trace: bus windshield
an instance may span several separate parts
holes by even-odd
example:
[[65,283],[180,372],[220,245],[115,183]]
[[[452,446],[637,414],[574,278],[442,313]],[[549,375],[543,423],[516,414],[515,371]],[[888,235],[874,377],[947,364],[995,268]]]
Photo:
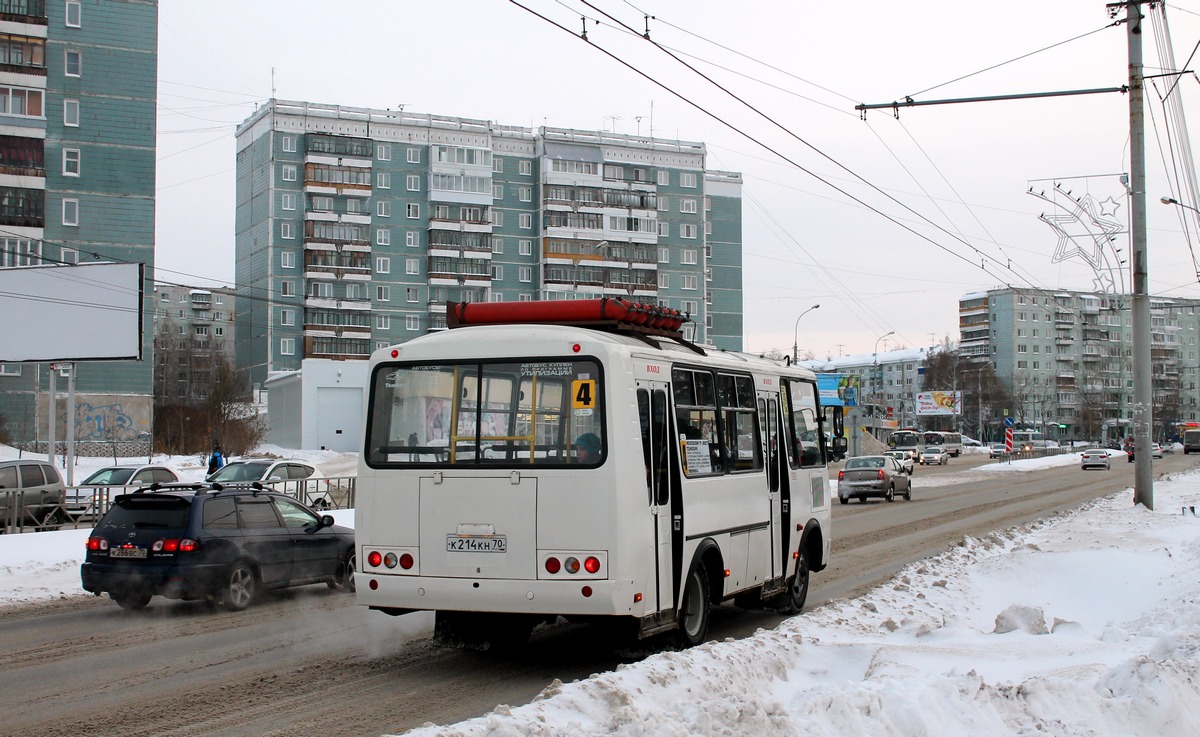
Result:
[[603,397],[600,366],[592,360],[571,358],[510,362],[411,364],[385,364],[378,367],[372,379],[366,442],[366,459],[371,467],[486,465],[490,466],[599,465],[604,459]]
[[914,448],[921,445],[921,434],[915,431],[901,430],[897,430],[890,435],[887,442],[890,448]]

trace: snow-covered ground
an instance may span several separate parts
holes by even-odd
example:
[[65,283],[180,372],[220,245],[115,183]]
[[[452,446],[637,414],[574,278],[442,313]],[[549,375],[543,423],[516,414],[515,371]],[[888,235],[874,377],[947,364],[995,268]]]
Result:
[[[1200,734],[1200,519],[1200,473],[1193,472],[1155,481],[1155,511],[1133,506],[1131,489],[1087,505],[1067,515],[973,540],[905,569],[895,579],[859,599],[834,601],[743,640],[707,643],[687,651],[662,653],[576,683],[551,682],[534,702],[514,709],[500,704],[487,716],[447,726],[428,725],[409,734],[422,736],[713,735],[772,735],[932,737],[946,735],[999,736],[1176,737]],[[77,574],[87,530],[0,536],[1,603],[80,595]],[[1079,460],[1075,455],[991,465],[967,473],[1020,473]],[[354,464],[342,454],[273,452],[312,461],[325,472]],[[154,459],[202,473],[199,459]],[[340,523],[353,524],[351,512],[338,511]]]

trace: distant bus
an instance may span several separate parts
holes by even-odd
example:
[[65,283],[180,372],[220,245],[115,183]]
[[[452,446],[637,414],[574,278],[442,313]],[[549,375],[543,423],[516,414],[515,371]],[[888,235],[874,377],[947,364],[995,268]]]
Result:
[[954,457],[958,457],[962,453],[963,449],[961,434],[957,432],[939,431],[926,431],[923,435],[923,441],[926,447],[933,446],[940,446],[944,448],[948,454]]
[[1182,442],[1185,454],[1189,454],[1193,452],[1200,452],[1200,428],[1190,428],[1184,431],[1182,438]]
[[1028,451],[1038,447],[1045,447],[1044,436],[1042,432],[1031,430],[1015,430],[1013,433],[1013,449]]
[[905,451],[915,460],[922,450],[923,444],[923,437],[921,431],[914,428],[904,428],[893,431],[886,441],[890,449]]

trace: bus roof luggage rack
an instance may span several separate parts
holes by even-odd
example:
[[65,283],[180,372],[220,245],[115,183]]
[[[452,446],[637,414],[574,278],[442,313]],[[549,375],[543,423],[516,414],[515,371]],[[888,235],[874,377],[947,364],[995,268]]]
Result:
[[599,298],[592,299],[509,302],[447,302],[446,320],[449,328],[472,326],[514,324],[547,324],[576,326],[630,335],[658,347],[652,338],[668,338],[702,355],[707,355],[703,349],[684,338],[681,331],[682,324],[692,321],[690,316],[675,309],[654,304],[635,302],[619,298]]

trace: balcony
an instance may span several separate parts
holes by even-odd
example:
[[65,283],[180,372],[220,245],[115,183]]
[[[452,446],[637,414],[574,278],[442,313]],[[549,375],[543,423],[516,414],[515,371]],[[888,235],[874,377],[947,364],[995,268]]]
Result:
[[0,0],[0,20],[18,23],[25,23],[39,25],[48,25],[45,7],[45,0]]

